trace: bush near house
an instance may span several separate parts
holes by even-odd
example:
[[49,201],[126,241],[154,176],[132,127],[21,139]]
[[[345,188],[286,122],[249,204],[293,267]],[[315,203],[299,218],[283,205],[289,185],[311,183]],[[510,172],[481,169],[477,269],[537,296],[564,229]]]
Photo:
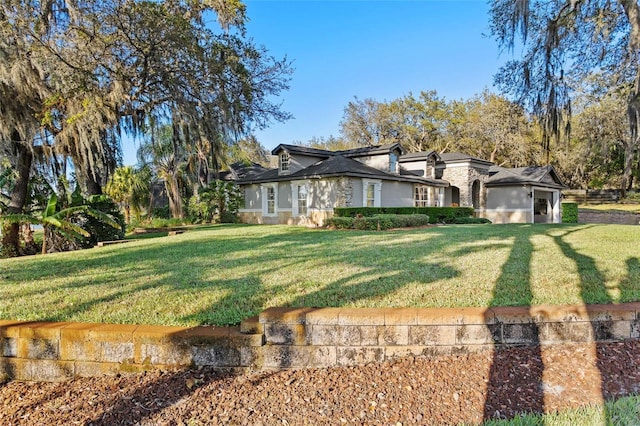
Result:
[[402,228],[424,226],[429,224],[429,216],[421,214],[403,215],[393,214],[380,214],[371,216],[345,217],[334,217],[327,220],[327,226],[339,229],[376,230],[385,230],[393,228]]
[[562,223],[578,223],[578,204],[576,203],[566,202],[568,203],[562,203]]
[[487,219],[488,218],[472,217],[458,217],[453,220],[452,224],[492,224],[491,220]]
[[429,223],[455,223],[455,218],[472,218],[474,214],[474,209],[470,207],[350,207],[348,208],[334,208],[334,217],[355,217],[359,215],[365,217],[369,217],[375,215],[383,215],[387,214],[400,215],[414,215],[419,214],[429,216]]

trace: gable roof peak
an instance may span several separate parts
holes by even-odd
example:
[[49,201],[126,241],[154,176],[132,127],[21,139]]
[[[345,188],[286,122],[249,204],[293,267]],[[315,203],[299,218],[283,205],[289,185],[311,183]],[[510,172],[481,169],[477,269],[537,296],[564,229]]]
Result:
[[277,155],[283,150],[291,154],[296,154],[313,156],[325,158],[336,154],[334,152],[326,150],[299,145],[285,144],[280,144],[271,151],[271,155]]

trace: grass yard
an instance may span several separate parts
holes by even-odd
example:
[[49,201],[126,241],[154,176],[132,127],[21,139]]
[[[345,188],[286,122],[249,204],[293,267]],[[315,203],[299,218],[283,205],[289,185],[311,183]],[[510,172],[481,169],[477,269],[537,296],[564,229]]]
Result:
[[580,204],[579,207],[581,209],[595,210],[602,211],[618,211],[625,212],[640,213],[640,204],[633,204],[611,203],[606,203],[602,204]]
[[607,402],[603,405],[599,406],[590,406],[546,415],[536,414],[522,415],[510,420],[494,420],[485,422],[482,426],[573,426],[577,425],[586,426],[601,426],[605,425],[626,426],[632,426],[640,424],[640,396],[630,396]]
[[594,303],[614,303],[640,300],[640,226],[596,225],[457,225],[384,232],[332,231],[283,226],[220,225],[192,229],[180,235],[145,239],[83,251],[0,260],[0,319],[160,324],[165,325],[234,324],[271,306],[444,307]]

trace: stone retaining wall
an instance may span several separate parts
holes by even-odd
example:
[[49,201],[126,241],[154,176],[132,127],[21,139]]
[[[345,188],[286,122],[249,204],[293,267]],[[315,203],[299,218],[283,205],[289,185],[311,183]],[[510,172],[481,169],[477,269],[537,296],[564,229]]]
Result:
[[20,380],[53,381],[79,377],[142,371],[150,369],[173,369],[203,366],[234,372],[354,365],[382,361],[403,356],[431,356],[443,354],[457,354],[500,347],[527,345],[635,339],[640,338],[640,303],[617,305],[557,306],[445,309],[402,308],[397,309],[299,308],[271,308],[235,327],[177,327],[12,321],[0,321],[0,377]]

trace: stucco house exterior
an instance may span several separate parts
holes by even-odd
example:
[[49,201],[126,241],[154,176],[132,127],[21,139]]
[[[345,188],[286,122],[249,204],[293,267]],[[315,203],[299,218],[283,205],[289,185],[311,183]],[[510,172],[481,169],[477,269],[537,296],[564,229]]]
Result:
[[444,153],[428,152],[408,153],[397,143],[339,151],[330,151],[294,145],[279,144],[272,152],[278,159],[278,168],[268,169],[256,164],[233,164],[227,176],[241,185],[244,195],[244,208],[239,210],[240,221],[247,223],[274,224],[292,224],[320,226],[331,216],[335,207],[473,206],[477,216],[489,218],[495,223],[521,222],[526,223],[543,222],[556,223],[560,221],[560,200],[563,184],[551,166],[513,169],[498,167],[488,161],[459,153]]

